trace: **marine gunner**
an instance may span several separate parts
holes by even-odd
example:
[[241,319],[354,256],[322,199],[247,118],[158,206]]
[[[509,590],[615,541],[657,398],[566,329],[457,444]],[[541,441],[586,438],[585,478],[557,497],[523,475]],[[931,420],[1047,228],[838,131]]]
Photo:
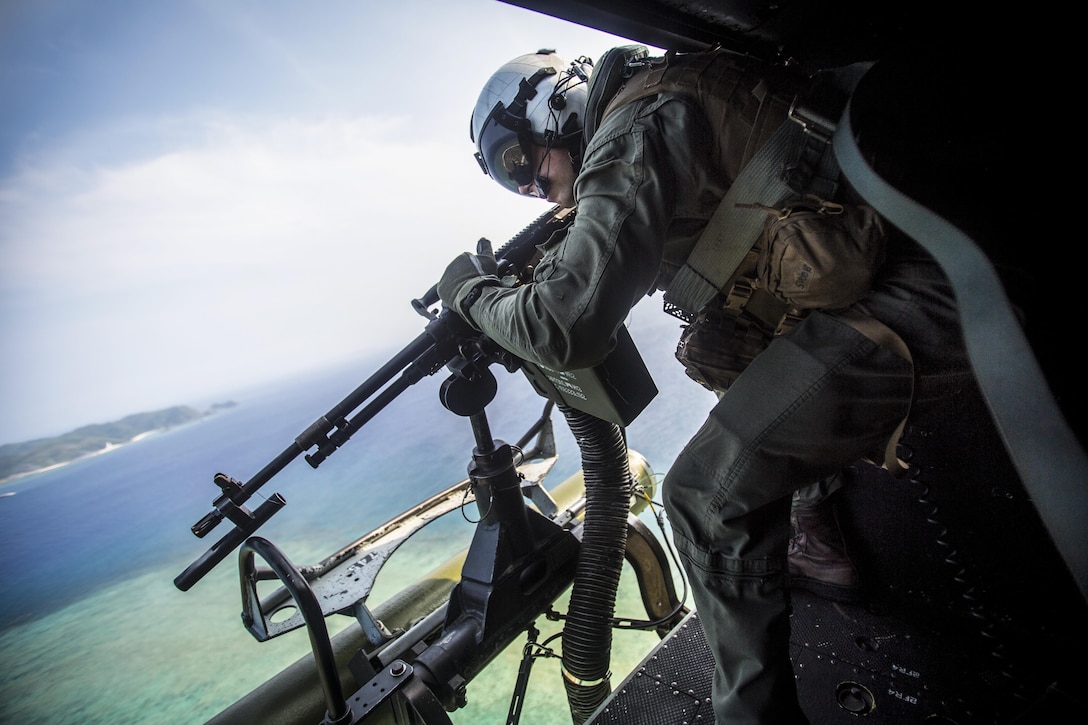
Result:
[[[844,553],[830,503],[814,488],[858,461],[883,448],[918,397],[918,383],[934,375],[967,370],[951,286],[927,252],[889,228],[886,258],[870,293],[851,308],[885,323],[908,345],[910,359],[868,338],[836,313],[814,310],[760,353],[723,394],[667,474],[663,487],[667,512],[706,636],[716,659],[712,698],[717,723],[807,723],[798,701],[789,652],[789,573],[808,583],[829,584],[824,594],[850,596],[857,582],[855,569]],[[523,358],[559,370],[593,367],[607,356],[628,313],[644,296],[668,289],[742,165],[726,168],[714,152],[716,142],[739,159],[749,157],[774,129],[726,142],[692,95],[668,90],[609,107],[617,88],[584,57],[570,63],[544,49],[506,62],[487,82],[472,114],[471,133],[483,171],[507,190],[578,209],[573,225],[549,242],[531,283],[508,287],[497,276],[493,257],[465,252],[450,263],[437,288],[443,302],[501,346]],[[712,67],[758,81],[775,75],[754,61],[720,51]],[[733,107],[760,108],[751,84]],[[793,518],[800,529],[791,546],[791,501],[799,490],[807,506],[793,506]]]

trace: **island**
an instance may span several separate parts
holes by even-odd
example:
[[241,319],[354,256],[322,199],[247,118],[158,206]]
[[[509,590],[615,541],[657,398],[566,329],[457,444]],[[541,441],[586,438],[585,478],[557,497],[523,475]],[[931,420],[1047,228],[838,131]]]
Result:
[[35,472],[59,466],[90,455],[95,455],[140,438],[145,435],[191,422],[236,405],[232,400],[214,404],[204,412],[190,406],[175,406],[155,411],[133,414],[112,422],[86,425],[59,436],[9,444],[0,445],[0,483]]

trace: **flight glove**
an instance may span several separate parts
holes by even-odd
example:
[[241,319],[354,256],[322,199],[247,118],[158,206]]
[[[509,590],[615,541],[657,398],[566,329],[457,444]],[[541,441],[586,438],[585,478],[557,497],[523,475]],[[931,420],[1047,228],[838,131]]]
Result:
[[469,314],[469,309],[479,296],[482,287],[499,285],[498,268],[489,240],[482,238],[478,242],[476,254],[466,252],[458,256],[448,265],[437,286],[439,297],[447,307],[454,310],[469,323],[473,324]]

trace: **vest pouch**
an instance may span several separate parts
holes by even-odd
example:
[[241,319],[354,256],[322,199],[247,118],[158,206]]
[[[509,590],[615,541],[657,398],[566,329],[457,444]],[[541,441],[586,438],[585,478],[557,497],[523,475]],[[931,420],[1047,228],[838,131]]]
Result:
[[708,304],[683,330],[675,355],[689,377],[711,391],[724,393],[756,356],[766,348],[773,335],[773,330],[767,329],[761,321],[745,310]]
[[759,285],[779,299],[799,309],[841,310],[848,307],[869,293],[875,276],[885,257],[885,237],[881,219],[871,207],[830,202],[810,195],[787,202],[778,208],[755,205],[739,205],[748,208],[760,208],[771,214],[757,244],[759,251],[756,274]]

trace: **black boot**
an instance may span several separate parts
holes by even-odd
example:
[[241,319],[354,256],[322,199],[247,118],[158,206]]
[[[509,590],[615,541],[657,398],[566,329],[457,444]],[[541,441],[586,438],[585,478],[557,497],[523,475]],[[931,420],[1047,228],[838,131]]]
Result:
[[789,544],[788,559],[788,569],[791,587],[805,590],[829,600],[839,602],[855,602],[861,594],[857,569],[847,554],[845,544],[836,516],[834,504],[826,499],[815,506],[804,508],[795,507],[791,513],[791,522],[794,528],[794,535]]

